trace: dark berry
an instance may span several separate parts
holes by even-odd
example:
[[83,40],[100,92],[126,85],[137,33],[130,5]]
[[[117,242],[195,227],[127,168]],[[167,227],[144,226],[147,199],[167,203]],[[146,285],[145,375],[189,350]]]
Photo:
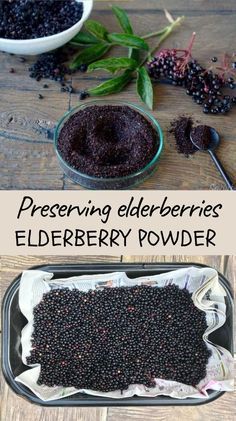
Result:
[[9,0],[9,1],[0,1],[0,12],[1,16],[0,25],[0,38],[19,39],[32,39],[39,38],[56,34],[68,29],[81,19],[83,12],[83,3],[73,0],[46,0]]
[[89,93],[85,91],[81,91],[83,92],[80,92],[79,99],[82,100],[86,99],[89,95]]
[[216,56],[215,56],[211,58],[212,63],[213,62],[217,62],[217,60],[218,60]]
[[189,89],[187,89],[186,92],[187,95],[192,95],[192,91]]
[[77,289],[54,289],[44,294],[42,299],[33,310],[34,319],[31,352],[26,364],[40,364],[40,374],[37,384],[51,387],[58,386],[90,389],[104,392],[127,389],[131,384],[142,384],[150,388],[155,387],[155,378],[166,379],[195,386],[206,376],[206,365],[211,353],[202,337],[207,327],[205,312],[196,307],[188,290],[182,289],[175,285],[160,287],[143,285],[130,287],[115,287],[83,292]]
[[[166,79],[170,81],[173,86],[183,86],[186,90],[186,94],[193,96],[194,102],[200,105],[204,103],[218,105],[210,110],[214,114],[221,113],[223,109],[219,106],[220,102],[215,104],[214,101],[218,98],[221,102],[224,94],[223,89],[228,86],[233,90],[235,86],[234,80],[231,76],[227,79],[223,74],[217,74],[210,70],[204,68],[195,60],[191,58],[191,50],[195,34],[192,35],[188,49],[184,50],[172,49],[162,49],[155,58],[148,63],[148,68],[151,78],[155,80]],[[217,57],[211,57],[213,62],[217,62]],[[230,111],[230,107],[225,107],[224,112]],[[236,69],[236,67],[233,62],[232,67]],[[233,73],[229,71],[224,73],[227,74]],[[209,112],[203,109],[204,112]]]
[[74,93],[75,91],[73,87],[71,86],[73,85],[70,85],[66,88],[68,88],[68,92],[70,93]]
[[88,67],[87,64],[82,64],[79,68],[80,71],[82,72],[86,72]]
[[70,73],[69,69],[64,65],[65,56],[63,54],[61,50],[57,50],[57,51],[40,55],[37,60],[29,69],[30,77],[34,78],[38,81],[42,79],[42,78],[54,80],[60,82],[61,84],[64,83],[65,76]]

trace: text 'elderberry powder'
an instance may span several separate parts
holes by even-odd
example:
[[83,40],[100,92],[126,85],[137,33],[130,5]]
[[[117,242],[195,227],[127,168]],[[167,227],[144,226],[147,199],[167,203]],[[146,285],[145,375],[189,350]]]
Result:
[[43,295],[41,302],[34,308],[34,329],[32,337],[32,349],[26,364],[40,364],[41,368],[38,384],[52,386],[74,387],[81,389],[90,389],[103,392],[118,390],[125,390],[132,384],[141,384],[147,387],[154,387],[156,377],[195,386],[206,376],[206,365],[211,354],[202,338],[207,326],[205,313],[195,306],[187,289],[181,289],[174,284],[159,288],[144,285],[133,287],[107,288],[85,292],[75,289],[56,289]]

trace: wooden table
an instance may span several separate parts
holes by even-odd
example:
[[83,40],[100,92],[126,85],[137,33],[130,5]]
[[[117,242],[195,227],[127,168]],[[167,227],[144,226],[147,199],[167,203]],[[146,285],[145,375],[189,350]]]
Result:
[[[25,63],[20,63],[18,57],[0,54],[0,132],[1,174],[0,189],[81,189],[65,177],[59,167],[54,151],[52,141],[45,135],[46,129],[53,128],[57,120],[72,106],[78,104],[78,94],[61,93],[57,83],[49,81],[49,89],[42,89],[45,81],[37,82],[29,78],[27,69],[32,61],[29,57]],[[125,7],[129,14],[137,33],[141,35],[167,25],[162,8],[167,8],[174,16],[185,15],[186,19],[183,25],[165,42],[165,46],[185,48],[193,31],[197,32],[193,55],[206,66],[212,56],[220,56],[226,51],[232,53],[235,46],[236,28],[236,4],[234,0],[223,1],[197,0],[190,2],[186,0],[115,0],[95,1],[92,18],[100,20],[112,31],[118,30],[110,8],[113,3]],[[222,140],[218,154],[228,172],[236,184],[236,108],[226,116],[207,116],[202,113],[201,107],[195,105],[182,89],[160,84],[155,87],[155,109],[153,114],[159,121],[164,131],[165,139],[165,147],[156,173],[138,188],[145,189],[226,189],[208,154],[198,153],[188,159],[176,153],[173,137],[167,132],[171,121],[179,114],[188,113],[197,120],[213,126],[220,132]],[[74,76],[72,83],[76,90],[88,88],[107,78],[107,74],[98,72],[87,76],[81,73]],[[109,97],[121,100],[127,100],[139,104],[135,91],[135,87],[132,83],[123,93]],[[44,96],[43,100],[38,99],[39,92]],[[15,73],[8,73],[13,66]]]
[[[219,399],[207,405],[191,407],[142,407],[138,408],[133,407],[121,408],[116,407],[108,408],[56,408],[52,409],[35,406],[14,394],[2,377],[1,382],[2,397],[1,401],[2,421],[98,421],[152,421],[167,420],[174,421],[178,420],[189,421],[200,421],[204,420],[211,421],[234,421],[233,408],[235,405],[235,393],[226,393]],[[11,257],[3,256],[1,260],[2,271],[1,288],[0,292],[2,295],[17,274],[26,269],[34,265],[38,265],[50,262],[58,263],[107,262],[163,262],[167,261],[204,263],[222,272],[234,286],[235,281],[236,267],[236,258],[227,256],[223,257],[217,256],[210,257],[182,256],[165,257],[161,256],[139,257],[132,256],[96,257],[58,257]]]

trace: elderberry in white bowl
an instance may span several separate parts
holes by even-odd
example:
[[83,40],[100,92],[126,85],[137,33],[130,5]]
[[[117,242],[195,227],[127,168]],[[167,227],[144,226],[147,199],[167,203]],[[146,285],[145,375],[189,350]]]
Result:
[[0,50],[9,53],[23,55],[35,55],[40,54],[57,49],[70,41],[81,29],[84,23],[88,18],[92,10],[93,4],[93,0],[75,0],[78,2],[83,4],[83,13],[81,19],[75,24],[68,29],[53,35],[30,39],[23,39],[25,40],[18,39],[0,38]]

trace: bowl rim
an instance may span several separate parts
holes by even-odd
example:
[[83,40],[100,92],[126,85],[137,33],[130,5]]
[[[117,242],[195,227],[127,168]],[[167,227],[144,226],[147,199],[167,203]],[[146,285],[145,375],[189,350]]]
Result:
[[[80,104],[72,108],[64,114],[58,122],[54,131],[54,145],[59,162],[63,164],[67,169],[75,174],[87,179],[91,181],[96,181],[107,182],[111,184],[115,182],[135,178],[142,174],[156,163],[162,152],[164,144],[164,137],[162,129],[157,119],[147,110],[140,106],[128,101],[116,100],[110,100],[99,99],[95,100],[90,100],[83,104]],[[75,169],[68,164],[62,157],[58,149],[57,145],[59,134],[64,122],[77,111],[88,107],[93,105],[125,105],[135,110],[143,115],[150,123],[150,119],[152,124],[152,125],[158,134],[159,140],[159,145],[157,150],[155,154],[151,160],[143,167],[137,171],[128,175],[119,177],[100,177],[92,176]]]
[[41,43],[47,41],[52,41],[58,38],[62,35],[66,35],[68,34],[78,26],[83,24],[88,18],[92,10],[93,6],[94,0],[76,0],[77,2],[81,2],[84,4],[88,5],[87,11],[84,7],[83,12],[81,19],[72,26],[67,29],[56,34],[51,35],[37,38],[20,39],[2,38],[0,36],[0,43],[5,43],[9,45],[16,44],[21,45],[25,45],[29,43],[29,42],[32,44],[36,44]]

